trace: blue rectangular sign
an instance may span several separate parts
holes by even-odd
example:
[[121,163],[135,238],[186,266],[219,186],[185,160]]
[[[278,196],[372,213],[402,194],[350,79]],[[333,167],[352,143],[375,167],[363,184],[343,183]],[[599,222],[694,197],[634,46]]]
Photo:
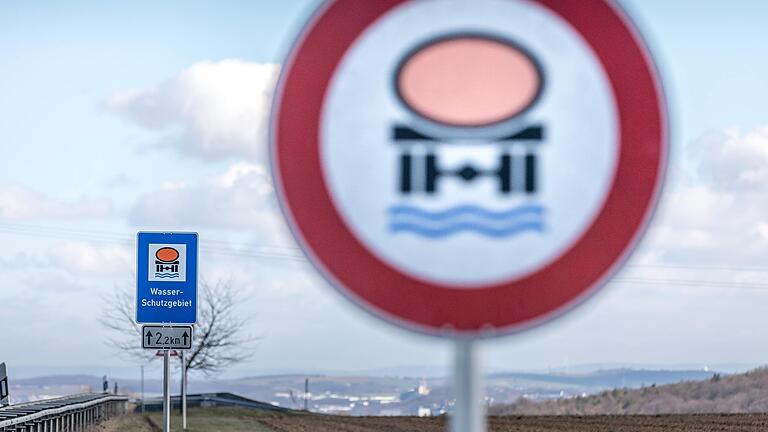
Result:
[[137,300],[136,323],[181,324],[195,324],[197,320],[198,234],[194,233],[139,232],[137,238]]

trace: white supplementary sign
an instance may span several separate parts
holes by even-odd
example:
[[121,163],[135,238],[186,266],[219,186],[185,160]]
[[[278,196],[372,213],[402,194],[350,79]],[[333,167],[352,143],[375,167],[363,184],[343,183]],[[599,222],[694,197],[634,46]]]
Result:
[[191,349],[193,334],[193,326],[154,326],[146,325],[142,327],[142,347],[146,349]]

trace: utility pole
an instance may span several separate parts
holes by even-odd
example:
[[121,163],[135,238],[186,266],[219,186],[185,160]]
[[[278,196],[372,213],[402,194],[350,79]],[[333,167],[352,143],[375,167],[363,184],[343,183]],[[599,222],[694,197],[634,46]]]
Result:
[[144,366],[142,363],[141,368],[141,413],[144,414],[145,412],[145,404],[144,383]]

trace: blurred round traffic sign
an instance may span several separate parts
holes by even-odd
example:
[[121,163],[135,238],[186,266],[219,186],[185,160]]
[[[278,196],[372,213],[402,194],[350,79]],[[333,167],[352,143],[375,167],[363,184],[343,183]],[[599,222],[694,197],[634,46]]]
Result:
[[649,220],[662,184],[667,154],[667,120],[660,80],[647,47],[624,12],[609,0],[562,1],[558,0],[510,1],[495,0],[379,1],[338,0],[325,2],[301,34],[283,68],[273,112],[271,140],[273,172],[282,207],[296,237],[315,266],[340,291],[362,307],[398,325],[426,333],[462,337],[486,336],[521,330],[563,313],[603,285],[635,246]]

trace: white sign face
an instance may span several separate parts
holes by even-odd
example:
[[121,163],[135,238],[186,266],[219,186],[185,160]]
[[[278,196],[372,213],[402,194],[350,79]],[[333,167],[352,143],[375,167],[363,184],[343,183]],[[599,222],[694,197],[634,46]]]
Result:
[[191,349],[192,344],[193,330],[193,326],[151,326],[147,325],[142,327],[142,347],[146,349]]
[[148,281],[155,281],[186,282],[186,244],[156,244],[150,243],[148,246],[149,250],[148,257],[149,261],[148,270]]
[[[618,154],[617,109],[605,71],[592,49],[574,29],[552,12],[532,2],[497,0],[431,0],[405,3],[378,20],[355,41],[339,65],[329,87],[322,113],[320,144],[322,168],[332,199],[347,226],[380,260],[417,279],[448,287],[471,288],[520,279],[556,260],[583,235],[603,206],[616,171]],[[470,86],[467,99],[441,97]],[[365,95],[365,108],[360,107],[361,95]]]

